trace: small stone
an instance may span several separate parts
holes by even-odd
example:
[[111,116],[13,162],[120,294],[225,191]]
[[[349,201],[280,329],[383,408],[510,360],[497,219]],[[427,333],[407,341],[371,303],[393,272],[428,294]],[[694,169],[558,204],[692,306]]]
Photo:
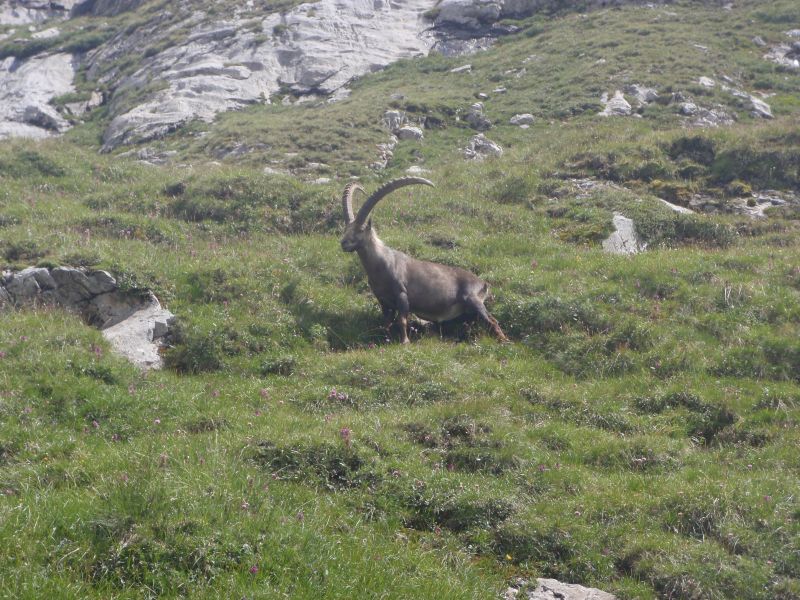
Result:
[[503,87],[500,87],[493,89],[493,93],[500,94],[506,93],[507,92],[507,88]]
[[475,97],[480,100],[487,100],[491,97],[487,94],[482,92],[479,92],[475,94]]
[[756,45],[760,47],[765,47],[767,44],[765,40],[760,36],[754,36],[751,41]]
[[684,102],[680,104],[679,109],[680,114],[687,116],[691,116],[696,114],[699,110],[696,104],[689,102]]
[[708,88],[712,88],[716,86],[716,83],[714,79],[705,76],[701,76],[698,81],[699,84],[704,87]]
[[430,173],[430,170],[421,167],[416,165],[412,165],[405,170],[408,175],[417,176],[425,175]]
[[471,72],[472,68],[472,64],[465,64],[465,65],[451,69],[449,73],[458,73]]

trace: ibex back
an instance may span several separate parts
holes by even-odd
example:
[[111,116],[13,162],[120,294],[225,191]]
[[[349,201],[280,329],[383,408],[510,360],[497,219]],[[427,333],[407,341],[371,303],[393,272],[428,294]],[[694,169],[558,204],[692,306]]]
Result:
[[380,200],[398,188],[416,184],[434,186],[429,180],[416,177],[405,177],[388,182],[369,197],[354,217],[351,200],[356,191],[366,192],[358,183],[347,184],[343,194],[342,202],[346,228],[340,244],[345,252],[357,252],[367,274],[370,287],[381,305],[387,331],[398,317],[402,343],[408,343],[408,316],[412,313],[426,320],[440,322],[471,314],[479,316],[500,341],[508,341],[497,321],[488,312],[484,304],[489,294],[489,285],[473,274],[463,269],[415,259],[384,244],[377,236],[368,217],[371,211]]

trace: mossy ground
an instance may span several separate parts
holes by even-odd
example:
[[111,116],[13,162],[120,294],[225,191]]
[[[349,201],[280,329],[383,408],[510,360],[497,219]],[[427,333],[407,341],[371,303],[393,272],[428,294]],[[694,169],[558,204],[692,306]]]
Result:
[[[748,2],[727,11],[678,3],[662,9],[631,8],[524,22],[527,31],[474,58],[472,75],[447,72],[467,60],[436,57],[402,63],[359,81],[350,100],[324,107],[262,107],[220,117],[205,138],[177,134],[163,144],[181,150],[180,166],[156,168],[96,153],[97,122],[78,127],[64,139],[39,143],[5,142],[0,150],[0,261],[7,267],[67,263],[112,270],[126,287],[149,287],[181,319],[181,332],[164,371],[143,374],[111,353],[101,334],[55,308],[3,312],[0,345],[0,589],[6,597],[492,598],[515,576],[548,576],[602,588],[625,598],[800,598],[800,451],[800,238],[796,211],[777,211],[761,222],[735,216],[676,216],[655,198],[667,183],[725,197],[728,183],[797,191],[798,78],[762,60],[752,35],[779,41],[785,28],[799,27],[790,2]],[[375,209],[374,224],[385,241],[416,256],[469,268],[490,282],[495,298],[490,308],[513,341],[500,346],[476,323],[431,330],[418,325],[410,347],[385,340],[378,309],[357,259],[338,250],[340,184],[355,173],[374,186],[366,166],[386,134],[377,124],[398,90],[408,98],[399,107],[443,120],[420,145],[402,141],[387,178],[416,163],[428,168],[437,189],[403,189]],[[774,95],[775,123],[761,123],[742,110],[736,126],[712,131],[686,130],[666,106],[647,108],[642,119],[599,120],[595,100],[626,80],[683,90],[701,75],[733,74]],[[488,134],[508,149],[502,160],[468,164],[457,151],[472,133],[451,115],[489,85],[509,87],[486,105],[498,125]],[[624,209],[651,243],[648,252],[632,257],[606,256],[598,246],[614,211]],[[339,181],[322,186],[260,172],[266,160],[286,160],[285,152],[300,152],[297,166],[322,161]],[[206,152],[232,140],[265,142],[269,147],[215,166]],[[615,183],[579,196],[569,179],[589,176]],[[539,121],[527,131],[503,125],[514,112],[534,112]],[[493,77],[524,65],[527,75],[510,81]],[[690,41],[708,46],[708,55],[693,55]]]

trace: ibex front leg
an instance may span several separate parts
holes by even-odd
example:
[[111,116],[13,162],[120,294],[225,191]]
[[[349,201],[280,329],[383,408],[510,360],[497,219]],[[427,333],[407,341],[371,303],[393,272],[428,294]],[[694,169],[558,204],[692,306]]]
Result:
[[398,313],[399,317],[398,319],[400,327],[401,337],[401,343],[406,344],[410,343],[408,336],[408,319],[410,311],[408,296],[404,290],[399,296],[398,301]]
[[394,322],[397,312],[395,309],[381,302],[381,308],[383,316],[383,326],[386,332],[388,338],[391,334],[391,327]]

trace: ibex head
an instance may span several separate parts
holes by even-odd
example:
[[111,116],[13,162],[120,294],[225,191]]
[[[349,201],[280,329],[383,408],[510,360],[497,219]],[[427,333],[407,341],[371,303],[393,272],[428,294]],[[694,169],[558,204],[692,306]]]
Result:
[[357,190],[365,193],[363,187],[356,183],[351,183],[346,186],[342,198],[343,212],[346,226],[344,234],[341,240],[341,246],[344,251],[351,252],[358,250],[371,236],[371,222],[368,217],[372,209],[381,199],[400,187],[417,184],[426,185],[433,187],[433,183],[423,178],[415,177],[405,177],[390,181],[369,196],[355,216],[352,207],[352,197]]

